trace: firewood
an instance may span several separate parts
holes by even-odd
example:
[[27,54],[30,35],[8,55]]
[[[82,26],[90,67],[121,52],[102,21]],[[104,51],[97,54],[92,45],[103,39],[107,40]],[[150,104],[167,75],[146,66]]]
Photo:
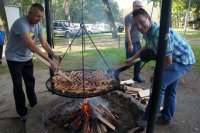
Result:
[[137,93],[132,93],[131,95],[135,97],[137,96]]
[[92,127],[91,125],[90,130],[90,132],[88,133],[95,133],[95,131],[93,130],[95,130],[93,125]]
[[149,98],[151,97],[142,97],[144,98],[140,98],[142,99],[141,103],[144,104],[148,104]]
[[104,126],[105,125],[100,123],[99,126],[102,132],[102,133],[106,133],[107,131],[106,127]]
[[67,115],[64,121],[64,123],[71,123],[77,116],[81,115],[81,111],[82,112],[80,108],[79,110],[73,111],[71,114]]
[[[68,122],[69,126],[66,128],[73,129],[75,131],[77,131],[81,128],[83,127],[81,125],[83,124],[83,120],[82,115],[78,115],[77,118],[76,116],[74,120],[73,118],[73,121],[69,123]],[[65,126],[67,126],[66,124]]]
[[96,123],[97,131],[97,133],[105,133],[103,132],[102,131],[98,123]]
[[135,92],[138,92],[143,90],[144,89],[136,87],[128,86],[127,85],[127,90]]
[[97,117],[99,120],[109,127],[113,130],[115,130],[116,127],[113,125],[108,121],[100,115],[98,113]]
[[106,112],[109,114],[114,118],[116,117],[102,104],[100,104],[101,108]]
[[140,91],[138,93],[141,98],[144,97],[150,96],[150,90],[148,89]]
[[69,123],[65,123],[63,126],[65,128],[67,128],[69,125]]
[[129,79],[131,80],[120,81],[120,84],[123,85],[127,85],[130,84],[128,85],[132,84],[130,85],[134,84],[134,83],[133,79]]
[[89,122],[89,118],[87,118],[86,117],[85,122],[83,129],[83,133],[88,133],[88,128]]
[[101,114],[103,113],[103,111],[96,107],[91,104],[90,105],[91,109],[95,110],[96,111]]
[[143,100],[149,100],[150,97],[148,96],[140,98]]
[[109,121],[109,122],[115,126],[119,125],[119,122],[109,114],[106,112],[105,111],[102,115],[102,117]]

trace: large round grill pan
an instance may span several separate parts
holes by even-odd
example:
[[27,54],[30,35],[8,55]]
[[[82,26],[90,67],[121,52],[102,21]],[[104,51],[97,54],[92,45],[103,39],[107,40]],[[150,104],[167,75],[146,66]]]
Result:
[[[71,93],[67,92],[63,93],[55,89],[54,89],[51,78],[49,78],[46,82],[46,86],[48,90],[54,94],[65,97],[76,98],[85,98],[94,97],[106,94],[116,90],[119,90],[124,91],[124,89],[120,86],[120,82],[119,80],[115,78],[116,79],[112,81],[111,84],[112,87],[108,87],[106,91],[99,92],[97,93],[98,92],[94,93],[86,93],[88,94],[80,93]],[[86,70],[89,71],[95,71],[93,70]],[[77,71],[79,70],[74,70]],[[82,89],[84,88],[79,88]],[[69,70],[68,72],[70,72]]]

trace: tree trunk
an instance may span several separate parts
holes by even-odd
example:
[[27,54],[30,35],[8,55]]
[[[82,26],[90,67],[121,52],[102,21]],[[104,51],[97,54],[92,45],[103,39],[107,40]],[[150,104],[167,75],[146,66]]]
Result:
[[102,0],[104,4],[105,10],[108,17],[108,19],[112,28],[113,28],[113,34],[116,34],[117,36],[117,29],[115,25],[113,16],[111,10],[110,5],[108,1],[109,0]]
[[52,0],[49,0],[50,4],[50,14],[51,26],[50,24],[51,30],[51,35],[52,47],[54,48],[55,43],[54,42],[54,35],[53,22],[54,19],[53,12]]
[[185,20],[184,27],[184,35],[186,33],[187,27],[189,16],[190,9],[191,1],[192,0],[189,0],[188,7],[188,8],[186,12]]

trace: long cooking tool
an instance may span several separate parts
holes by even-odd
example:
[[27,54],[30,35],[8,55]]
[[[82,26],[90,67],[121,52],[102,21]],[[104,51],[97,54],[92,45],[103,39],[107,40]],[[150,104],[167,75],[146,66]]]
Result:
[[[51,67],[51,64],[42,57],[39,55],[35,53],[34,52],[34,56],[38,58],[36,59],[38,59],[42,62],[49,67]],[[66,75],[65,73],[60,70],[58,70],[58,74],[63,77],[67,80],[71,82],[73,82],[71,78]]]
[[117,69],[113,70],[111,69],[107,70],[108,73],[112,73],[115,77],[116,78],[118,79],[119,78],[119,74],[124,71],[128,69],[132,66],[139,61],[142,61],[140,60],[142,59],[138,58],[134,60],[132,64],[128,66],[126,65],[123,66]]

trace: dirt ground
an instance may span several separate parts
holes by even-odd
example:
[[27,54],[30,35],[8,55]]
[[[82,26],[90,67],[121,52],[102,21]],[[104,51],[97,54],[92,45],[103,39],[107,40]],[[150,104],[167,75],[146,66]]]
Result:
[[[200,78],[200,74],[195,72],[191,71],[184,77],[185,83],[183,84],[179,84],[177,91],[177,107],[176,111],[175,116],[171,124],[167,126],[155,126],[154,132],[159,133],[200,133],[200,109],[199,105],[200,101],[200,90],[199,88],[200,84],[199,80]],[[0,91],[1,89],[0,98],[0,133],[26,133],[26,125],[21,122],[15,110],[14,100],[12,90],[12,83],[11,78],[9,74],[0,74]],[[35,70],[36,84],[36,91],[38,98],[38,105],[34,108],[38,108],[43,105],[59,97],[54,95],[47,91],[45,85],[45,81],[49,78],[48,69],[45,70]],[[149,81],[149,78],[152,72],[150,69],[144,68],[141,73],[146,80],[146,82],[142,84],[149,89],[151,85]],[[121,76],[122,79],[127,79],[131,78],[130,73],[124,72]],[[27,105],[28,107],[28,102]]]

